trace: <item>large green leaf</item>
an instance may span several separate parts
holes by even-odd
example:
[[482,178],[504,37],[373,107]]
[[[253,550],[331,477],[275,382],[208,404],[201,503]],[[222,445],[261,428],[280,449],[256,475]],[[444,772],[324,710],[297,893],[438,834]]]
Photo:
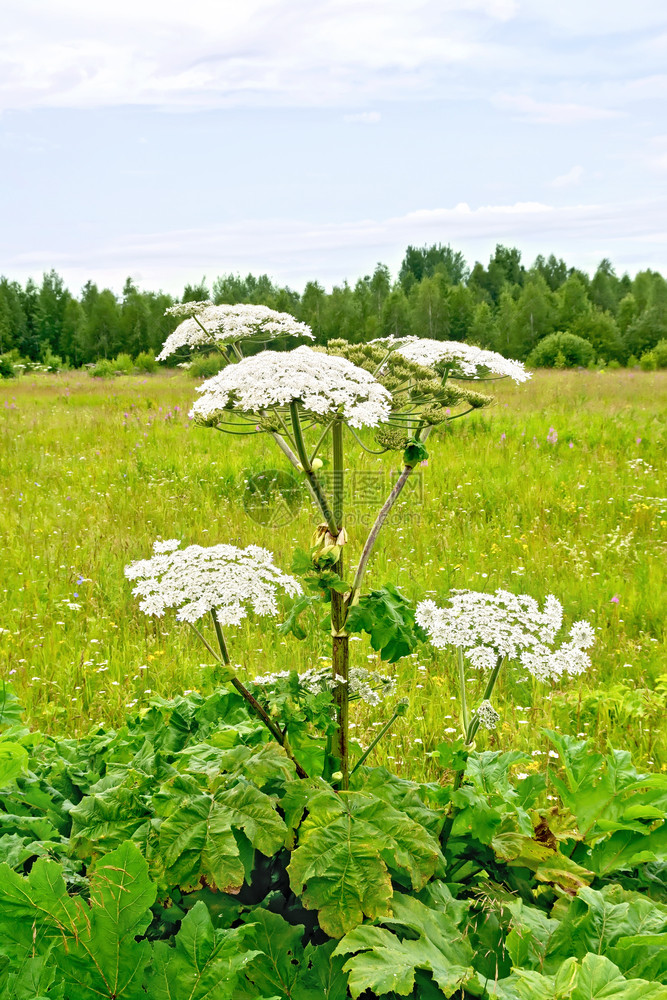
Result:
[[67,992],[78,1000],[98,1000],[102,997],[111,1000],[138,1000],[145,996],[142,989],[143,974],[151,956],[150,943],[135,939],[143,934],[151,920],[150,908],[155,901],[156,891],[148,876],[148,866],[134,845],[129,841],[97,863],[91,875],[89,910],[82,901],[78,903],[76,919],[67,930],[68,940],[61,943],[56,952],[57,961],[67,985]]
[[654,937],[667,933],[667,906],[658,905],[650,899],[624,890],[620,886],[610,885],[599,891],[584,887],[570,904],[559,926],[552,936],[546,953],[544,971],[555,972],[566,958],[573,956],[581,958],[588,953],[603,954],[614,961],[625,975],[661,980],[667,979],[667,951]]
[[425,635],[422,629],[415,624],[415,609],[405,596],[390,583],[380,589],[371,591],[369,595],[360,598],[357,604],[351,607],[346,622],[346,629],[351,632],[366,632],[370,635],[372,648],[379,651],[383,660],[394,662],[412,652]]
[[555,976],[545,976],[533,971],[515,970],[511,976],[496,983],[487,983],[488,996],[504,1000],[667,1000],[667,987],[641,979],[626,979],[613,963],[603,956],[587,954],[580,963],[576,958],[570,958],[563,962]]
[[[150,907],[155,899],[155,889],[148,877],[146,863],[134,845],[127,843],[100,861],[93,869],[90,878],[90,901],[68,895],[59,864],[39,858],[25,879],[7,868],[0,872],[0,932],[3,950],[10,950],[19,968],[34,956],[44,958],[45,968],[57,968],[56,983],[65,982],[65,995],[80,1000],[133,1000],[142,996],[141,981],[150,956],[150,944],[135,939],[145,931],[151,918]],[[27,970],[32,977],[41,973],[34,965]]]
[[405,813],[373,795],[355,791],[336,794],[330,789],[323,787],[307,801],[308,815],[299,828],[299,842],[289,866],[290,883],[308,909],[318,909],[321,927],[332,937],[339,937],[367,917],[372,918],[388,914],[388,902],[392,894],[389,869],[399,881],[418,890],[432,876],[443,860],[437,839]]
[[245,873],[236,839],[232,831],[232,817],[230,811],[216,802],[212,795],[202,795],[185,800],[160,824],[159,843],[165,878],[169,886],[180,886],[184,891],[195,889],[204,884],[226,892],[237,892],[243,884]]
[[26,770],[29,757],[27,750],[21,744],[8,740],[0,739],[0,787],[8,786],[17,777]]
[[248,927],[214,931],[209,912],[205,904],[199,900],[186,916],[173,945],[162,942],[155,943],[152,963],[146,979],[147,994],[150,1000],[229,1000],[234,997],[237,984],[246,966],[258,953],[247,948],[245,940],[248,936]]
[[353,999],[358,997],[367,989],[380,996],[393,992],[401,996],[408,996],[414,989],[416,970],[429,971],[445,997],[451,997],[467,983],[476,979],[472,966],[473,953],[469,942],[458,925],[458,909],[443,909],[441,903],[435,910],[418,899],[405,895],[396,895],[392,902],[392,915],[377,921],[384,926],[361,925],[346,934],[336,948],[334,955],[353,954],[343,967],[349,974],[349,988]]
[[304,929],[302,925],[293,926],[283,919],[280,915],[259,907],[245,918],[250,922],[247,945],[254,949],[256,955],[245,973],[249,981],[253,986],[252,992],[247,992],[243,995],[250,997],[278,995],[283,1000],[294,1000],[297,981],[304,959],[304,951],[302,943]]

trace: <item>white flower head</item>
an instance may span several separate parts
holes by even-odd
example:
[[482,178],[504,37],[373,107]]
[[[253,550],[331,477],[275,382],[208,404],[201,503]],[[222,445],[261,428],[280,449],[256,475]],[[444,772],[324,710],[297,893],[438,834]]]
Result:
[[213,420],[226,409],[232,408],[259,415],[268,408],[285,406],[296,400],[314,417],[319,418],[339,412],[352,427],[375,426],[389,417],[391,403],[390,393],[370,373],[341,357],[333,356],[302,346],[288,352],[265,351],[229,366],[197,388],[202,396],[192,407],[191,416],[207,421]]
[[297,321],[291,314],[276,311],[262,305],[243,304],[229,305],[216,305],[210,302],[190,302],[176,305],[166,310],[166,314],[186,317],[168,337],[156,360],[164,360],[183,347],[195,347],[209,345],[226,345],[250,338],[262,341],[268,341],[281,336],[291,336],[315,338],[308,324]]
[[477,709],[475,713],[479,721],[479,725],[483,728],[489,730],[495,730],[500,719],[500,716],[494,708],[489,700],[484,700]]
[[564,673],[580,674],[590,666],[590,658],[585,651],[594,643],[594,631],[588,622],[578,621],[571,627],[568,639],[557,646],[557,636],[562,628],[562,605],[552,594],[547,597],[541,610],[537,602],[528,595],[515,595],[501,589],[492,594],[463,590],[452,590],[447,607],[441,609],[431,600],[419,602],[415,619],[428,633],[430,641],[436,648],[461,647],[471,664],[478,669],[491,670],[500,656],[519,660],[528,671],[541,680],[556,679]]
[[221,625],[238,624],[246,615],[249,606],[259,615],[274,615],[278,613],[277,596],[280,589],[294,597],[302,592],[300,583],[274,565],[272,552],[252,544],[243,550],[231,545],[221,544],[208,547],[193,545],[181,550],[177,540],[154,543],[153,558],[134,562],[124,568],[127,579],[139,581],[132,593],[141,598],[140,607],[147,615],[162,617],[167,609],[177,609],[177,619],[192,624],[213,610]]
[[455,378],[457,374],[469,378],[483,378],[487,372],[502,377],[508,377],[519,383],[527,380],[532,376],[526,371],[522,362],[505,358],[499,353],[456,341],[441,341],[411,336],[400,339],[386,338],[379,342],[393,348],[407,360],[428,368],[447,366],[452,368],[450,374]]
[[[310,668],[296,675],[296,680],[300,688],[311,694],[318,694],[324,691],[333,691],[338,683],[347,684],[350,700],[360,700],[374,707],[378,706],[383,700],[395,692],[395,678],[364,668],[350,667],[348,682],[338,675],[334,678],[329,667],[323,668]],[[255,685],[265,688],[273,688],[283,680],[290,679],[292,672],[286,670],[255,677],[253,681]]]

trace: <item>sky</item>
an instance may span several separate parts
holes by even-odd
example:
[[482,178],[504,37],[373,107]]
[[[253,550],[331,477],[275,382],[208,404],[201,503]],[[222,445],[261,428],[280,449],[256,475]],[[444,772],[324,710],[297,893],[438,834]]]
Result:
[[142,288],[179,293],[185,283],[228,273],[264,273],[299,290],[311,279],[327,287],[371,273],[380,260],[396,274],[407,245],[443,243],[462,251],[470,263],[488,260],[498,242],[520,247],[525,264],[552,252],[592,274],[602,257],[610,257],[618,273],[651,267],[667,274],[667,4],[662,0],[336,0],[120,0],[107,5],[80,0],[4,0],[0,46],[0,274],[22,282],[54,267],[75,292],[89,279],[120,292],[128,275]]

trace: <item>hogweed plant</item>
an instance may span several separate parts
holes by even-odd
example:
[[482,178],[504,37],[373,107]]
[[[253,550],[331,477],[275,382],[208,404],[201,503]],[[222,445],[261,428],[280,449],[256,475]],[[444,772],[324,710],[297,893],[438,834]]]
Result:
[[[363,586],[368,563],[387,518],[415,468],[428,457],[426,443],[434,428],[490,404],[491,398],[465,384],[509,377],[518,383],[529,377],[521,363],[471,345],[413,337],[380,339],[360,346],[336,339],[321,350],[302,346],[288,352],[266,350],[245,358],[243,345],[287,335],[311,335],[306,325],[263,307],[184,303],[169,310],[184,320],[166,342],[160,357],[167,357],[182,347],[217,345],[227,363],[220,373],[200,386],[191,414],[197,421],[231,434],[268,433],[303,481],[322,520],[316,527],[309,553],[297,552],[293,569],[302,576],[309,593],[300,592],[281,630],[306,638],[298,617],[318,599],[330,607],[331,667],[327,677],[321,669],[290,681],[300,693],[333,691],[335,715],[325,728],[328,739],[321,772],[346,790],[350,775],[349,704],[356,697],[375,702],[392,689],[391,679],[350,665],[350,634],[367,631],[374,649],[390,664],[413,650],[426,633],[436,647],[456,646],[458,654],[465,745],[470,746],[479,727],[492,728],[499,717],[489,702],[503,662],[518,655],[533,674],[551,677],[585,668],[583,649],[592,642],[592,630],[585,622],[574,627],[570,643],[555,651],[547,647],[562,624],[562,608],[555,598],[548,598],[542,613],[534,600],[498,591],[496,595],[455,592],[449,609],[439,609],[429,600],[419,604],[416,617],[403,595],[390,584],[364,595]],[[346,466],[345,443],[349,437],[362,450],[376,454],[401,451],[403,466],[373,524],[349,580],[344,504]],[[478,668],[489,668],[489,679],[482,703],[469,717],[465,699],[464,655]],[[277,689],[292,676],[290,671],[280,671],[254,681],[267,703],[282,699]],[[324,450],[332,455],[332,490],[328,495],[320,471]],[[300,739],[284,718],[280,741],[290,754],[292,741]],[[372,746],[390,729],[398,713],[394,713]],[[374,431],[375,445],[370,446],[367,431]],[[215,628],[221,639],[220,624],[213,612]],[[455,787],[459,786],[463,771],[456,772]]]
[[[365,588],[367,567],[392,509],[436,435],[433,430],[491,402],[472,382],[528,377],[520,364],[474,346],[413,338],[244,354],[249,345],[310,332],[290,317],[261,307],[189,303],[173,309],[181,321],[162,352],[215,346],[226,367],[200,387],[192,416],[220,432],[269,435],[306,487],[315,513],[314,536],[286,573],[264,547],[157,540],[151,555],[125,568],[142,612],[158,619],[170,613],[197,635],[212,658],[209,694],[190,691],[169,700],[155,698],[116,732],[97,728],[76,741],[40,737],[24,728],[16,698],[5,685],[0,692],[0,996],[15,1000],[169,1000],[374,1000],[378,997],[471,1000],[667,1000],[667,836],[667,775],[640,774],[622,750],[601,755],[587,742],[548,732],[559,765],[544,772],[520,751],[476,750],[479,731],[497,725],[494,690],[502,669],[523,670],[547,684],[586,670],[593,632],[587,622],[575,622],[563,639],[563,609],[556,598],[458,590],[414,607],[393,584]],[[360,700],[377,706],[396,692],[392,676],[351,661],[350,638],[364,632],[385,664],[392,664],[426,641],[458,658],[463,736],[436,748],[444,772],[441,782],[409,782],[367,761],[406,706],[401,698],[363,754],[350,758],[349,713]],[[243,678],[233,663],[233,628],[248,619],[279,620],[282,634],[307,641],[312,609],[331,635],[330,663],[298,673],[282,664]],[[401,467],[360,551],[351,556],[344,511],[345,476],[359,450],[400,453]],[[467,708],[466,670],[483,671],[487,682],[480,704]],[[325,457],[332,456],[332,475],[321,475]]]

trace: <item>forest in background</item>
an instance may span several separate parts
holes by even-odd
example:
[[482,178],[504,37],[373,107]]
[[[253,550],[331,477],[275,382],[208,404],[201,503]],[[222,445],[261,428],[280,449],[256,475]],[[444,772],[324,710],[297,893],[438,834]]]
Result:
[[[179,301],[210,299],[217,303],[256,303],[289,313],[310,325],[319,344],[340,336],[359,343],[379,336],[415,334],[443,340],[464,340],[518,359],[564,365],[594,362],[624,364],[665,352],[667,335],[667,280],[652,269],[618,277],[610,260],[603,259],[592,277],[553,255],[538,256],[531,267],[523,265],[520,250],[499,244],[486,266],[478,262],[470,269],[462,253],[444,244],[420,247],[408,246],[396,280],[382,263],[352,286],[347,281],[327,292],[316,280],[307,283],[302,293],[273,282],[269,276],[225,274],[208,284],[186,285]],[[29,279],[25,285],[0,277],[0,357],[76,367],[107,358],[157,352],[178,321],[163,314],[177,299],[162,292],[141,291],[129,277],[121,295],[88,281],[77,298],[65,286],[63,279],[53,270],[45,274],[40,285]]]

